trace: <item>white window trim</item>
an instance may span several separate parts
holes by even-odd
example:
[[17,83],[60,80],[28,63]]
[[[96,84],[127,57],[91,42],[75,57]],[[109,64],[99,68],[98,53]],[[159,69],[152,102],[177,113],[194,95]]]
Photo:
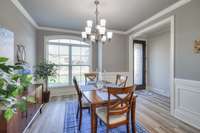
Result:
[[[48,53],[47,46],[48,48],[47,44],[48,46],[48,40],[59,39],[70,39],[74,40],[83,41],[82,38],[76,36],[60,35],[52,35],[48,36],[44,36],[44,58],[46,61],[48,57]],[[89,71],[92,71],[93,65],[92,61],[93,59],[92,53],[93,53],[92,47],[92,43],[89,42],[89,41],[85,42],[89,44],[88,48],[89,46],[90,50],[90,55],[92,55],[88,58],[90,58],[89,61],[89,67],[90,65]],[[51,86],[49,87],[51,88],[55,88],[66,87],[70,87],[73,85],[68,84],[70,85],[64,84],[55,84]],[[81,45],[76,45],[79,46]]]

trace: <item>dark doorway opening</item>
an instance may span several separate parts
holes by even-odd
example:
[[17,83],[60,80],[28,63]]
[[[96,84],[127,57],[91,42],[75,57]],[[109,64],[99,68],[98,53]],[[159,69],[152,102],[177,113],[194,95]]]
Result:
[[146,41],[138,40],[134,40],[133,43],[133,57],[134,55],[133,61],[134,59],[133,64],[134,67],[132,68],[134,69],[133,74],[133,82],[136,86],[136,90],[138,90],[145,89],[146,87]]

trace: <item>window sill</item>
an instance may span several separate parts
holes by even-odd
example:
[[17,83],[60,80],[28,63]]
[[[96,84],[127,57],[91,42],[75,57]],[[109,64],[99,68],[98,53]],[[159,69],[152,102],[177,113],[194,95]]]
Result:
[[50,84],[49,87],[51,89],[64,88],[69,88],[73,87],[73,85],[63,84]]

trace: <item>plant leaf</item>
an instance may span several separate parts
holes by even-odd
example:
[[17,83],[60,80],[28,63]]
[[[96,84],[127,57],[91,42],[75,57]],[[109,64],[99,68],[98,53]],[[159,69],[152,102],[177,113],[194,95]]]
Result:
[[17,107],[20,111],[25,112],[27,109],[27,104],[25,100],[22,100],[18,101],[16,105],[17,105]]
[[35,97],[31,96],[29,96],[26,98],[27,102],[31,103],[35,103],[36,102]]
[[14,113],[14,112],[11,108],[7,108],[7,109],[4,113],[4,118],[8,121],[13,117]]
[[0,57],[0,63],[4,63],[8,61],[8,58],[4,57]]

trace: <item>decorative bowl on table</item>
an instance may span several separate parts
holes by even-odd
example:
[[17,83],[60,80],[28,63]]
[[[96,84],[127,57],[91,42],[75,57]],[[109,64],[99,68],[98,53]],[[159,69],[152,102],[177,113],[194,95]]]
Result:
[[96,85],[97,89],[101,89],[104,88],[104,83],[101,81],[97,81]]

